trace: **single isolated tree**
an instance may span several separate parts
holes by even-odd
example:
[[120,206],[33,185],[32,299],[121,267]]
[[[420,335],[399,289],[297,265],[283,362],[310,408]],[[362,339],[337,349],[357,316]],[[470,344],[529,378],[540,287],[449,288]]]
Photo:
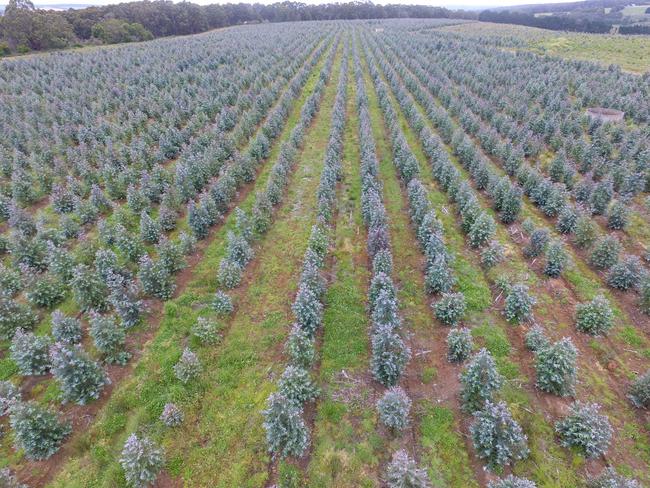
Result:
[[13,429],[15,448],[24,450],[27,458],[35,460],[43,460],[48,458],[58,451],[63,441],[71,432],[71,428],[69,424],[60,421],[54,413],[33,401],[16,403],[10,409],[10,424]]
[[164,464],[164,455],[163,450],[155,445],[149,438],[145,437],[140,438],[135,434],[131,434],[126,441],[121,454],[120,461],[128,486],[135,488],[144,488],[153,484]]
[[479,457],[486,460],[489,469],[493,470],[505,465],[509,465],[516,460],[525,459],[528,455],[527,438],[521,427],[513,418],[506,404],[501,402],[495,404],[487,400],[482,409],[474,413],[475,421],[470,427],[473,443]]
[[607,417],[603,415],[599,414],[600,406],[595,403],[583,403],[576,401],[572,405],[568,416],[556,423],[555,428],[561,439],[561,444],[565,447],[576,447],[582,451],[588,458],[595,458],[607,452],[613,432],[612,428]]
[[486,400],[492,400],[494,393],[500,389],[503,383],[503,377],[498,373],[494,359],[488,350],[484,348],[477,352],[473,357],[465,369],[460,376],[461,386],[461,397],[463,405],[463,409],[468,412],[474,412],[480,409],[484,406]]
[[386,469],[386,473],[385,480],[388,488],[430,488],[432,486],[427,474],[426,469],[418,468],[417,464],[414,460],[410,458],[405,450],[399,450],[393,454],[392,458]]

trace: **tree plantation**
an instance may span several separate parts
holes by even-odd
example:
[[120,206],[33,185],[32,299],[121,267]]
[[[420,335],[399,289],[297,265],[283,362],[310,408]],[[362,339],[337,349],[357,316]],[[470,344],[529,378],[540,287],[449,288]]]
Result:
[[[184,37],[4,59],[0,69],[0,487],[451,487],[638,487],[650,485],[650,79],[623,70],[515,49],[507,36],[474,37],[443,28],[459,21],[424,19],[301,22],[241,25]],[[624,113],[621,121],[599,117],[595,107]]]

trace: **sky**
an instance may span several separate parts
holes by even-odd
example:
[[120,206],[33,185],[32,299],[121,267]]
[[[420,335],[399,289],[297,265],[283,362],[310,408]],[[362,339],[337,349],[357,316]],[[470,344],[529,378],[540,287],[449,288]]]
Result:
[[[453,9],[467,7],[484,7],[507,6],[536,3],[554,3],[565,2],[568,0],[375,0],[374,3],[379,4],[422,4],[434,6],[441,6]],[[113,4],[129,0],[33,0],[36,5],[67,4],[87,4],[98,5]],[[215,3],[228,3],[228,0],[188,0],[195,3],[203,5]],[[299,0],[304,3],[311,4],[328,3],[329,0]],[[235,3],[255,3],[255,0],[231,0]],[[277,0],[259,0],[258,3],[273,3]],[[7,0],[0,0],[0,5],[6,5]]]

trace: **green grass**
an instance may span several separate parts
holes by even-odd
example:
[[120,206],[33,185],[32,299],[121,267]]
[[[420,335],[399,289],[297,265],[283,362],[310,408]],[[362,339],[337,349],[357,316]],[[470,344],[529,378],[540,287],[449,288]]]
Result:
[[376,431],[376,422],[373,405],[369,401],[372,391],[366,381],[369,364],[369,348],[368,321],[366,313],[366,296],[369,277],[365,252],[365,230],[362,223],[360,205],[361,180],[359,170],[358,117],[355,106],[354,72],[350,68],[348,80],[347,105],[347,123],[344,133],[342,166],[343,178],[338,193],[338,213],[334,239],[335,279],[326,293],[319,383],[323,391],[318,407],[313,436],[314,448],[308,468],[308,487],[350,486],[376,486],[376,470],[381,440]]
[[494,38],[507,37],[518,39],[521,45],[517,49],[529,50],[535,53],[594,62],[606,66],[617,63],[623,69],[630,72],[641,74],[650,69],[650,39],[646,36],[640,36],[557,32],[525,26],[479,22],[473,22],[441,27],[439,30],[452,32],[471,37],[485,36]]

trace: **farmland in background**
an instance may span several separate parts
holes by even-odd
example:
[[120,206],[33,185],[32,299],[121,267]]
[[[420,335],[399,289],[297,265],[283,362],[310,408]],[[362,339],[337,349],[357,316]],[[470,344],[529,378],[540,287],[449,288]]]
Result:
[[454,32],[467,37],[490,39],[509,48],[529,50],[538,54],[545,54],[572,59],[584,60],[599,63],[605,66],[612,64],[618,65],[624,70],[635,73],[642,74],[650,70],[650,38],[646,36],[626,36],[603,34],[588,34],[550,31],[533,27],[505,24],[499,24],[483,22],[470,22],[466,23],[441,27],[443,31]]

